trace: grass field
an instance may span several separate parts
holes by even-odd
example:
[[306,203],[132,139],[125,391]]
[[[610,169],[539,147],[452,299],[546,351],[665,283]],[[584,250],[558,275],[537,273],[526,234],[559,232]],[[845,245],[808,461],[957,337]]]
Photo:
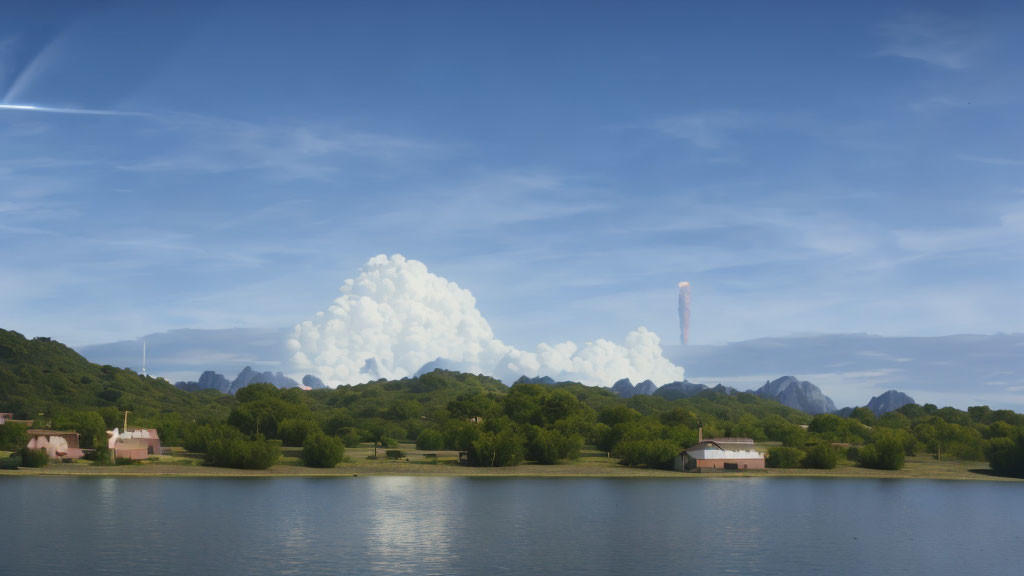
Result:
[[[40,469],[0,470],[0,475],[79,476],[188,476],[253,477],[278,476],[481,476],[558,477],[603,477],[626,478],[639,477],[693,479],[721,479],[743,477],[910,478],[952,480],[1020,481],[991,475],[987,462],[936,461],[932,456],[908,457],[904,469],[897,471],[885,471],[860,468],[844,460],[836,469],[828,470],[784,469],[713,473],[683,473],[672,471],[625,467],[602,452],[585,450],[579,460],[555,465],[526,464],[504,468],[478,468],[458,465],[458,453],[453,451],[418,451],[411,445],[401,445],[407,457],[400,460],[385,460],[383,449],[377,448],[378,459],[369,458],[375,453],[371,445],[346,449],[346,460],[334,469],[318,469],[301,466],[299,448],[285,448],[278,464],[267,470],[250,471],[204,466],[200,455],[186,453],[180,449],[173,449],[171,454],[158,456],[136,464],[117,466],[96,466],[89,462],[54,463]],[[437,458],[426,458],[423,454],[436,454]]]

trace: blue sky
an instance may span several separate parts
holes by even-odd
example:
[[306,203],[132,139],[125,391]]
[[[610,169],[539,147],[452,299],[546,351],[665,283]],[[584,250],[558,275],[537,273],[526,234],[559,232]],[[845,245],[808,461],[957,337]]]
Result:
[[0,326],[77,345],[125,339],[176,328],[274,328],[292,325],[325,308],[340,284],[376,253],[402,253],[471,291],[497,336],[517,347],[543,341],[617,339],[640,324],[677,343],[676,283],[688,279],[693,285],[692,343],[707,344],[798,333],[866,332],[892,336],[1011,332],[1024,330],[1024,152],[1022,7],[1013,3],[834,4],[812,3],[449,3],[205,3],[167,5],[128,2],[8,7],[0,24],[0,90],[4,104],[53,110],[0,108]]

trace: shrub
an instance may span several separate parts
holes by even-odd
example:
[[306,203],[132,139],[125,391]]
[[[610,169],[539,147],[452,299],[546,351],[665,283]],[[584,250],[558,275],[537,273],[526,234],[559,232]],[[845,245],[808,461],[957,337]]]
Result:
[[278,425],[277,431],[279,438],[283,441],[286,446],[303,446],[308,436],[313,433],[322,431],[318,424],[308,419],[289,418],[281,421]]
[[14,452],[7,457],[0,460],[0,470],[14,470],[18,468],[21,464],[21,457],[19,452]]
[[823,469],[832,469],[836,467],[838,460],[838,450],[827,443],[819,443],[809,448],[803,459],[802,464],[804,468]]
[[560,460],[570,460],[577,459],[583,443],[582,437],[575,434],[567,435],[556,431],[537,427],[533,427],[530,432],[529,439],[526,446],[526,458],[542,464],[553,464]]
[[45,450],[34,450],[24,447],[19,452],[21,462],[19,466],[31,468],[37,468],[42,467],[48,464],[50,460],[49,456]]
[[860,446],[850,446],[846,452],[846,458],[851,461],[855,462],[859,462]]
[[385,457],[389,459],[400,459],[405,457],[405,453],[400,450],[386,450]]
[[103,466],[112,464],[111,450],[104,444],[91,451],[85,453],[84,459],[92,462],[94,465]]
[[612,453],[619,457],[622,464],[629,466],[639,465],[651,468],[671,469],[679,452],[678,446],[669,440],[659,439],[638,439],[636,440],[624,440],[615,445]]
[[184,435],[184,447],[188,452],[206,453],[208,449],[208,445],[216,438],[231,433],[230,427],[224,426],[199,425],[187,430]]
[[903,467],[905,459],[905,450],[899,439],[893,434],[881,430],[877,433],[875,442],[860,449],[858,459],[860,465],[867,468],[890,470],[898,470]]
[[429,428],[420,432],[416,442],[416,448],[420,450],[439,450],[444,448],[444,438],[441,432],[435,429]]
[[443,426],[444,444],[444,449],[467,451],[471,449],[472,445],[479,437],[481,433],[480,426],[475,423],[464,421],[454,420],[450,420]]
[[21,423],[15,422],[7,422],[0,425],[0,450],[13,451],[18,451],[28,443],[27,426]]
[[497,433],[488,432],[482,433],[472,443],[468,451],[469,463],[474,466],[491,466],[498,467],[515,465],[522,461],[525,451],[523,438],[511,429],[507,429]]
[[207,443],[206,460],[209,465],[242,469],[265,469],[275,464],[280,456],[280,441],[269,441],[261,435],[248,438],[240,432],[230,427],[224,427],[225,435],[212,439]]
[[998,442],[992,442],[988,452],[989,463],[992,470],[998,474],[1016,477],[1024,479],[1024,433],[1019,433],[1012,441],[1008,438],[1000,438]]
[[326,435],[321,432],[313,432],[307,436],[303,445],[302,460],[306,466],[320,468],[333,468],[344,459],[345,447],[340,439]]
[[350,448],[359,446],[361,442],[362,438],[359,430],[352,428],[342,433],[340,437],[344,446]]
[[772,447],[766,460],[766,466],[773,468],[796,468],[800,466],[804,460],[805,454],[803,451],[797,448],[782,446],[780,447]]

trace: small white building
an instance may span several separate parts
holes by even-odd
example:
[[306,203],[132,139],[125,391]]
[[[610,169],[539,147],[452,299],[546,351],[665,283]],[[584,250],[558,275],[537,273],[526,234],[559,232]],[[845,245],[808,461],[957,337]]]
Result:
[[127,429],[123,432],[115,427],[112,431],[108,431],[108,448],[112,451],[115,458],[130,458],[134,460],[140,460],[148,458],[152,454],[160,454],[161,446],[158,434],[155,429]]
[[753,440],[749,438],[724,438],[702,439],[702,428],[699,432],[699,442],[676,456],[673,468],[679,471],[731,470],[765,469],[765,454],[757,451]]

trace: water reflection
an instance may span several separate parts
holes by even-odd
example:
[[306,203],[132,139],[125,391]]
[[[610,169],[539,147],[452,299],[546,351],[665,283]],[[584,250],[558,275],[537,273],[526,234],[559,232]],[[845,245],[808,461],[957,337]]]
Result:
[[273,479],[40,478],[0,477],[0,574],[208,574],[248,576],[256,574],[588,574],[772,574],[815,575],[832,572],[928,574],[1009,574],[1024,561],[1024,536],[1018,523],[1024,515],[1024,492],[1019,484],[918,481],[781,479],[667,479],[359,478]]
[[369,550],[373,571],[393,574],[410,573],[444,573],[449,570],[449,561],[453,559],[453,522],[461,508],[458,498],[438,497],[450,494],[449,485],[455,479],[439,478],[383,477],[373,479],[368,484],[367,500],[365,504],[370,512],[368,529],[371,535]]

